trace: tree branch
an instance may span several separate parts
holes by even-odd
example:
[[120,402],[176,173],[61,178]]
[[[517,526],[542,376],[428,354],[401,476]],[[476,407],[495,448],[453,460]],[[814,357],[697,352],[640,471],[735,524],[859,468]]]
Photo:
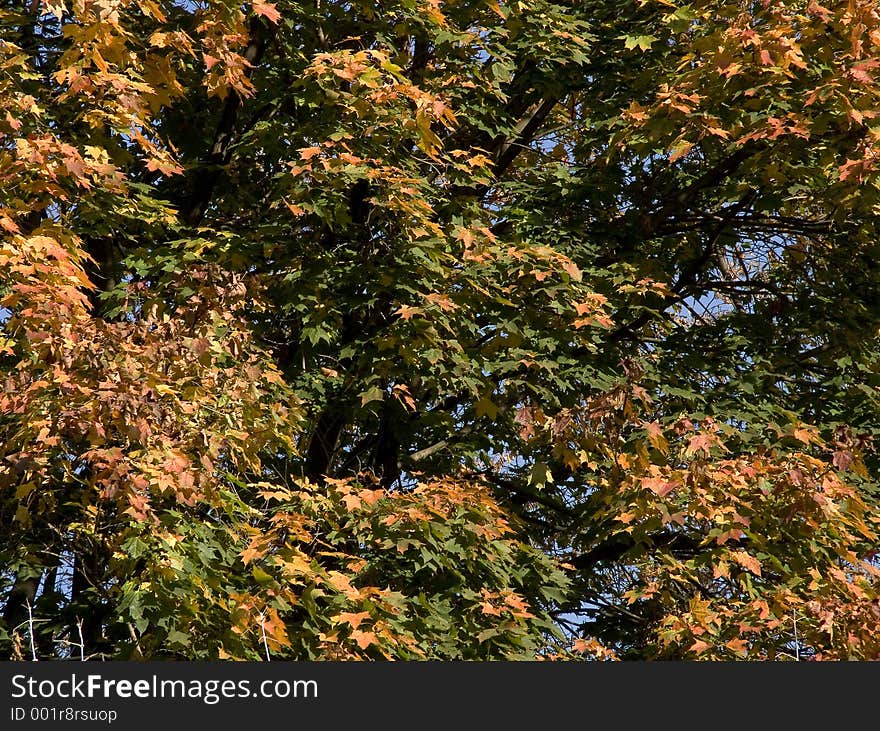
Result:
[[[222,167],[228,164],[235,128],[243,101],[242,96],[233,89],[226,100],[214,134],[210,150],[202,163],[196,170],[196,174],[191,182],[189,199],[181,209],[180,214],[182,221],[191,226],[197,226],[204,217],[222,173]],[[268,25],[256,17],[251,23],[250,31],[251,39],[243,56],[248,63],[245,73],[249,79],[260,62],[275,32],[274,26]]]

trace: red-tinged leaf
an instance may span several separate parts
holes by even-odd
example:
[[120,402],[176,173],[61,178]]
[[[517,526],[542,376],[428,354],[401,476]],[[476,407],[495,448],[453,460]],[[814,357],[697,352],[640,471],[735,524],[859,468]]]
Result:
[[131,516],[136,520],[140,521],[147,520],[151,513],[150,501],[145,495],[131,494],[128,498],[129,506],[123,512]]
[[695,640],[690,648],[691,651],[699,655],[704,653],[712,649],[711,645],[702,640]]
[[838,175],[841,181],[846,181],[853,179],[857,182],[862,182],[865,176],[873,167],[873,162],[862,159],[847,159],[845,163],[838,168]]
[[737,540],[745,536],[743,529],[735,528],[720,534],[716,539],[716,543],[719,545],[724,545],[729,540]]
[[692,456],[701,450],[706,456],[710,456],[712,447],[722,446],[717,435],[712,433],[703,431],[699,432],[688,439],[688,445],[685,453]]
[[589,302],[574,303],[576,312],[580,316],[595,312],[597,309],[596,303],[587,301]]
[[838,450],[833,453],[832,463],[839,471],[847,471],[854,460],[854,456],[852,452],[847,450]]
[[165,175],[177,175],[183,173],[183,168],[177,163],[171,160],[165,159],[150,158],[146,164],[147,169],[151,171],[157,171]]
[[7,110],[5,118],[7,122],[14,131],[18,131],[21,127],[21,121],[14,117]]
[[273,23],[277,23],[281,16],[274,3],[267,3],[256,0],[253,3],[253,8],[255,13],[266,18]]
[[870,60],[861,62],[856,64],[851,67],[850,72],[853,78],[862,83],[868,85],[874,84],[874,79],[872,72],[876,70],[880,63],[876,58]]
[[417,410],[417,404],[410,391],[406,385],[398,384],[393,387],[392,392],[396,399],[404,405],[406,409],[413,412]]
[[664,497],[671,492],[679,485],[675,482],[662,477],[643,477],[640,481],[643,488],[649,489],[660,497]]
[[464,243],[465,248],[469,248],[473,246],[475,239],[474,235],[472,231],[466,228],[460,228],[456,234],[456,238]]
[[738,551],[731,554],[731,558],[737,563],[744,568],[757,576],[761,576],[761,564],[756,558],[742,551]]

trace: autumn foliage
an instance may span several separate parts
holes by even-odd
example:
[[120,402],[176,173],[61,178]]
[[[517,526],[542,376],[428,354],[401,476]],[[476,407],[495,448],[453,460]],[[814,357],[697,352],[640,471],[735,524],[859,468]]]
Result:
[[0,644],[3,657],[155,659],[876,659],[880,654],[880,577],[876,563],[880,511],[874,438],[880,427],[879,112],[880,2],[515,0],[263,1],[195,0],[12,0],[0,3]]

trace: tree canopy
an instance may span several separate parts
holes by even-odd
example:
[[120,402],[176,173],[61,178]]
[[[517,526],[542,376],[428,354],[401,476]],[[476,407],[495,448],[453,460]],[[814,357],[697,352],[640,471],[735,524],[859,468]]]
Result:
[[3,0],[0,13],[0,651],[6,657],[381,659],[860,659],[880,656],[880,585],[874,560],[880,517],[874,436],[880,429],[880,111],[880,3],[870,0],[386,0]]

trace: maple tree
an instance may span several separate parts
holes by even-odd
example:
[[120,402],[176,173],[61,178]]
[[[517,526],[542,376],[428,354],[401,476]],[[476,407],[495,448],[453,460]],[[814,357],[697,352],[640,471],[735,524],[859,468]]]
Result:
[[388,659],[842,659],[880,656],[875,432],[880,428],[878,218],[880,4],[873,0],[563,1],[440,0],[231,2],[224,0],[35,0],[0,3],[0,588],[0,647],[5,657]]

